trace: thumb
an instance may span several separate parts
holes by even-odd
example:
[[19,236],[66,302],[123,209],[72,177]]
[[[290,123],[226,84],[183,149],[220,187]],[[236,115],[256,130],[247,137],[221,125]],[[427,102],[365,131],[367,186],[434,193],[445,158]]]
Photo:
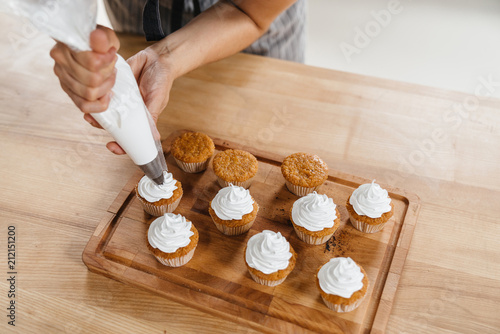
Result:
[[90,34],[90,46],[92,50],[98,53],[107,53],[113,46],[117,51],[120,47],[120,43],[118,38],[113,30],[103,26],[99,26]]
[[[163,96],[156,94],[149,94],[144,100],[145,103],[148,110],[149,111],[154,122],[156,124],[161,113],[166,106],[168,102],[168,94],[163,100]],[[142,93],[142,88],[141,91]]]
[[147,58],[143,53],[141,50],[140,52],[127,59],[127,62],[131,68],[132,71],[137,82],[139,79],[144,68],[147,60]]

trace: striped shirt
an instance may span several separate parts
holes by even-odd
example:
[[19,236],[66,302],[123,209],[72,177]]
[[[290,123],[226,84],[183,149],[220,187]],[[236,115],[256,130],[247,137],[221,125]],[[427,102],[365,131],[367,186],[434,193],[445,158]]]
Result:
[[[305,48],[305,32],[306,0],[297,0],[294,4],[278,16],[271,25],[267,32],[243,51],[249,53],[299,62],[304,62]],[[104,0],[108,15],[114,29],[119,32],[133,33],[144,35],[142,24],[142,11],[146,0]],[[163,30],[166,34],[170,34],[170,9],[172,4],[172,0],[160,0],[160,9]],[[193,0],[185,0],[184,11],[182,25],[186,24],[193,18],[194,7]],[[199,0],[201,11],[205,10],[218,1],[216,0]]]

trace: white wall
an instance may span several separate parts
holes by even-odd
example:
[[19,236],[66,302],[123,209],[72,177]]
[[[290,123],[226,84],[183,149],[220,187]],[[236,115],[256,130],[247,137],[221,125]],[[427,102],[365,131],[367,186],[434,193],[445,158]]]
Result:
[[[397,0],[399,12],[391,15],[389,23],[376,34],[376,21],[370,12],[388,11],[389,1],[379,0],[309,0],[308,44],[306,55],[307,64],[374,76],[473,93],[480,76],[487,77],[491,75],[495,82],[500,82],[500,0]],[[346,58],[340,47],[344,42],[354,46],[355,28],[365,30],[367,24],[372,30],[374,36],[366,47],[358,48],[359,53]],[[495,97],[500,97],[500,86],[494,92]]]

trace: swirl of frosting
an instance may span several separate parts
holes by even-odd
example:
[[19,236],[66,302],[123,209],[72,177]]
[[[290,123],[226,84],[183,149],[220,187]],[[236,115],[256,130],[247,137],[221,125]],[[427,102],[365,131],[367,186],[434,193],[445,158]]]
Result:
[[163,171],[164,179],[164,184],[158,185],[153,181],[146,176],[142,177],[138,185],[138,189],[139,195],[151,203],[154,202],[172,197],[173,191],[177,189],[176,182],[172,174],[167,171]]
[[332,199],[323,194],[323,195],[318,194],[314,191],[306,196],[302,197],[294,202],[292,209],[292,218],[294,223],[310,231],[320,231],[324,229],[333,227],[334,221],[337,217],[336,212],[336,206]]
[[362,282],[364,275],[361,271],[360,267],[349,257],[348,258],[342,257],[332,258],[332,259],[320,268],[318,274],[319,284],[322,290],[326,293],[336,295],[345,298],[350,298],[354,292],[360,290],[363,286]]
[[148,241],[151,246],[160,250],[166,253],[173,253],[179,248],[187,246],[190,242],[190,237],[194,235],[194,234],[191,230],[192,223],[180,214],[166,213],[166,214],[154,220],[150,225],[148,232]]
[[219,218],[223,220],[238,220],[242,219],[243,215],[253,212],[253,206],[254,202],[248,189],[230,184],[229,186],[221,189],[214,198],[211,203],[211,207]]
[[364,184],[355,189],[350,198],[349,202],[353,207],[355,211],[358,215],[364,215],[373,218],[377,218],[381,217],[383,213],[389,212],[392,208],[390,204],[391,200],[386,190],[382,188],[373,180],[372,183]]
[[269,230],[265,230],[253,236],[248,241],[245,255],[247,264],[252,268],[256,269],[266,274],[270,274],[287,268],[289,264],[289,260],[292,256],[290,249],[290,245],[286,239],[282,236],[280,232],[275,233],[275,232]]

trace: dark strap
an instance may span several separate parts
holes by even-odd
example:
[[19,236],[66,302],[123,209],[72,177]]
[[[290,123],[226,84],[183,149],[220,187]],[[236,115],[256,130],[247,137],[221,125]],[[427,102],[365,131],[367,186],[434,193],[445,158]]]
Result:
[[193,1],[194,3],[194,14],[193,12],[194,16],[195,16],[199,15],[201,12],[200,4],[199,0],[195,0]]
[[162,39],[166,36],[163,31],[162,27],[159,6],[159,0],[147,0],[143,10],[143,29],[146,36],[147,41],[157,41]]
[[[162,28],[159,4],[159,0],[147,0],[143,10],[143,28],[147,41],[157,41],[162,39],[166,36]],[[171,33],[181,28],[184,10],[184,0],[173,0],[171,12]],[[200,15],[201,11],[199,0],[193,0],[194,8],[194,16]]]
[[182,22],[184,10],[184,0],[173,0],[172,4],[171,15],[171,33],[175,32],[176,31],[182,27]]

